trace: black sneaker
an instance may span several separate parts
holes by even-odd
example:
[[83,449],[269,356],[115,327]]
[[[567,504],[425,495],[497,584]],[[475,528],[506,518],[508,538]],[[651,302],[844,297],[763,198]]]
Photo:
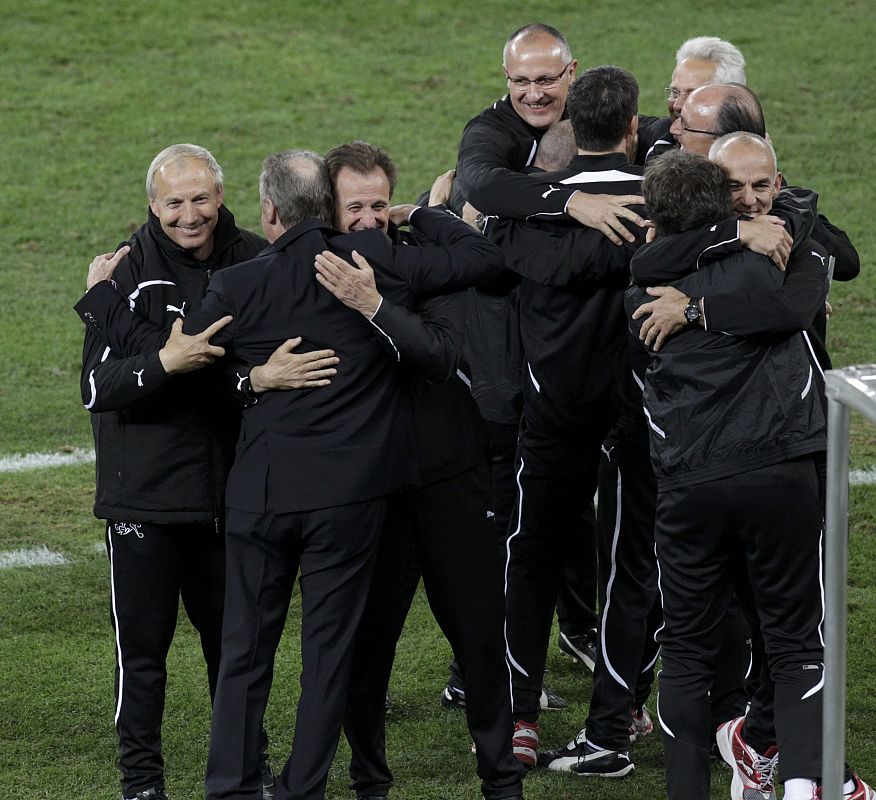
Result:
[[565,710],[568,706],[567,701],[555,692],[549,686],[543,685],[540,698],[540,711],[560,711]]
[[170,800],[164,788],[152,787],[135,793],[131,798],[123,794],[122,800]]
[[597,632],[595,628],[583,634],[570,636],[560,631],[558,638],[558,646],[562,654],[570,658],[576,663],[581,663],[592,672],[595,664],[596,656]]
[[274,800],[275,784],[274,775],[272,771],[267,753],[261,755],[260,763],[260,767],[262,790],[262,800]]
[[586,732],[583,728],[577,736],[562,748],[552,751],[546,751],[539,754],[539,764],[553,771],[567,771],[578,776],[597,776],[611,778],[620,778],[632,773],[635,769],[628,752],[605,750],[593,744],[586,739]]
[[447,709],[465,709],[466,705],[465,695],[465,691],[455,687],[448,683],[443,690],[440,697],[440,701],[442,706]]

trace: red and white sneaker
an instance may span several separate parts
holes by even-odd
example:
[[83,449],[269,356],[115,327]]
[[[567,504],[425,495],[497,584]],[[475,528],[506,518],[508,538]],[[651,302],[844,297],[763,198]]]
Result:
[[876,800],[876,792],[863,781],[859,777],[856,773],[853,773],[852,778],[856,786],[850,794],[844,794],[844,800]]
[[774,774],[778,764],[779,755],[776,746],[771,746],[763,756],[745,743],[741,736],[741,729],[745,717],[739,717],[723,724],[717,729],[716,740],[722,759],[731,767],[733,774],[731,785],[731,800],[776,800],[777,796],[774,787]]
[[515,722],[515,728],[512,740],[513,754],[528,769],[534,768],[537,762],[539,738],[539,727],[537,722],[529,722],[521,720]]
[[654,728],[653,723],[647,708],[643,705],[639,710],[631,709],[631,720],[629,728],[629,738],[631,744],[640,738],[652,733]]

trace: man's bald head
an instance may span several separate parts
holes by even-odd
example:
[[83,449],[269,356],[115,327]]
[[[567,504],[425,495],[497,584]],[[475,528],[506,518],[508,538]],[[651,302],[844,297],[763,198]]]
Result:
[[762,108],[756,95],[745,85],[734,83],[722,84],[709,84],[692,91],[682,109],[679,118],[674,121],[670,130],[682,148],[706,156],[714,140],[728,133],[744,131],[764,137],[766,132]]
[[735,132],[722,137],[713,144],[709,152],[709,159],[723,168],[729,179],[733,205],[736,213],[757,217],[770,213],[775,196],[781,190],[781,174],[777,168],[775,151],[770,143],[758,135],[746,132]]
[[503,51],[503,64],[507,65],[508,55],[519,56],[535,49],[554,51],[565,62],[571,60],[571,51],[565,36],[552,26],[541,23],[530,23],[520,28],[510,35],[506,41]]

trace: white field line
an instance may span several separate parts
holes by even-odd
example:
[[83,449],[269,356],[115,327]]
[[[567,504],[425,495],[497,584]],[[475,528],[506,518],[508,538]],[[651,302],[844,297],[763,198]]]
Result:
[[[0,457],[0,472],[15,472],[32,470],[51,467],[74,465],[95,462],[95,451],[76,448],[69,452],[43,453],[33,453]],[[850,471],[850,485],[871,485],[876,484],[876,466],[868,469],[858,469]]]
[[864,470],[850,470],[850,485],[871,485],[876,484],[876,467]]
[[77,449],[67,452],[45,453],[34,453],[8,456],[0,458],[0,472],[15,472],[39,469],[49,467],[66,466],[94,462],[95,458],[94,450]]
[[6,569],[22,567],[55,566],[65,565],[71,563],[64,555],[50,551],[45,545],[33,548],[8,551],[0,551],[0,569]]

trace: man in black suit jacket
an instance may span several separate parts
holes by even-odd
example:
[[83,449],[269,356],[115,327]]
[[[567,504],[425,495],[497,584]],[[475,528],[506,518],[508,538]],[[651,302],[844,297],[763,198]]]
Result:
[[[329,385],[293,392],[266,392],[244,410],[242,429],[227,494],[228,610],[206,785],[209,800],[256,797],[258,758],[252,737],[267,701],[275,652],[286,616],[294,579],[300,565],[302,601],[302,673],[295,742],[277,789],[277,800],[322,798],[339,735],[350,670],[352,643],[374,566],[376,535],[383,521],[386,494],[414,480],[410,423],[400,404],[395,340],[383,332],[380,314],[364,316],[340,304],[314,277],[314,256],[328,250],[350,258],[354,248],[380,267],[403,301],[453,287],[485,262],[499,269],[502,256],[493,245],[448,215],[427,208],[415,211],[430,238],[468,239],[469,244],[456,248],[393,247],[388,237],[376,230],[340,235],[329,228],[332,200],[327,170],[318,155],[304,151],[292,151],[267,158],[260,182],[263,227],[271,244],[259,257],[212,282],[200,311],[188,316],[187,331],[201,330],[217,317],[234,316],[220,342],[238,360],[261,365],[283,342],[301,335],[303,351],[331,348],[341,361]],[[437,233],[450,224],[463,232]]]
[[[342,361],[332,384],[315,390],[269,394],[245,410],[227,497],[228,609],[223,634],[225,647],[216,696],[206,783],[207,798],[257,798],[260,790],[258,767],[258,732],[270,689],[274,656],[285,622],[295,576],[301,569],[302,619],[302,674],[295,743],[277,788],[277,799],[322,797],[339,734],[350,663],[352,639],[373,569],[376,537],[384,516],[385,495],[403,485],[410,434],[402,412],[394,365],[361,316],[337,303],[313,278],[314,256],[332,246],[330,185],[322,160],[314,154],[295,150],[267,158],[260,181],[263,226],[271,245],[258,257],[229,274],[216,273],[200,310],[186,320],[187,331],[197,331],[227,313],[234,317],[221,342],[240,359],[262,364],[280,343],[302,332],[302,349],[320,349],[329,342]],[[391,248],[376,240],[369,257],[391,259]]]

